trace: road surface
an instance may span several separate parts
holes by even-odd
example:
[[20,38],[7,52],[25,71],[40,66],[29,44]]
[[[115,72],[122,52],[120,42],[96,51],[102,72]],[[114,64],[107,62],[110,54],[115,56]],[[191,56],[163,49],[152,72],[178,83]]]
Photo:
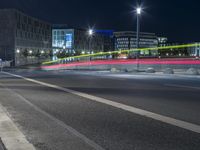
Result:
[[37,150],[120,150],[200,150],[200,78],[150,75],[137,75],[117,74],[93,72],[61,71],[36,71],[25,70],[21,71],[9,72],[12,74],[0,73],[0,104],[6,108],[11,118],[23,133],[29,142],[33,144]]

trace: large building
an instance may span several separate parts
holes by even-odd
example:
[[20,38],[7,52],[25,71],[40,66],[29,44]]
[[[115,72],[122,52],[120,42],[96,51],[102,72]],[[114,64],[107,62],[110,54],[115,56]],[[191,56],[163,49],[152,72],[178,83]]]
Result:
[[[122,31],[120,32],[114,32],[115,42],[115,49],[118,50],[127,50],[137,48],[137,33],[132,31]],[[139,42],[140,48],[142,48],[157,47],[158,45],[158,41],[157,36],[153,33],[149,33],[141,32],[140,34],[140,38]]]
[[[60,57],[64,57],[77,55],[84,54],[94,53],[107,51],[111,51],[114,49],[113,40],[113,32],[109,30],[98,30],[94,31],[93,35],[89,35],[88,30],[83,29],[71,28],[68,27],[64,25],[55,25],[53,26],[52,35],[52,45],[53,49],[54,59],[57,59],[57,56]],[[58,55],[63,54],[63,56]]]
[[166,37],[160,37],[156,38],[158,39],[158,45],[159,47],[163,47],[167,46],[168,38]]
[[52,27],[51,29],[51,24],[48,23],[32,17],[25,14],[17,10],[13,9],[4,9],[0,10],[0,58],[3,60],[12,61],[12,65],[16,65],[15,66],[28,64],[35,63],[39,62],[39,60],[43,59],[48,59],[51,52],[51,33]]
[[187,53],[188,51],[189,56],[196,57],[200,57],[200,43],[196,42],[198,43],[190,43],[190,44],[194,44],[195,45],[196,44],[196,46],[191,47],[187,48]]

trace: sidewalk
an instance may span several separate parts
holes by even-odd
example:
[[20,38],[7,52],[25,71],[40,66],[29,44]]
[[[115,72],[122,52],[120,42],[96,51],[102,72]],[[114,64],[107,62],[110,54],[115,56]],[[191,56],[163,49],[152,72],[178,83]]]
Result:
[[1,140],[0,141],[0,150],[5,150],[5,149]]
[[0,138],[0,150],[5,150],[4,146]]
[[[0,150],[35,150],[34,146],[30,143],[27,140],[25,136],[18,128],[8,115],[6,111],[2,105],[0,103],[0,136],[2,141],[0,141]],[[1,96],[6,96],[4,95],[9,93],[8,92],[6,89],[1,88],[0,93]],[[4,145],[6,149],[4,149],[3,145]]]

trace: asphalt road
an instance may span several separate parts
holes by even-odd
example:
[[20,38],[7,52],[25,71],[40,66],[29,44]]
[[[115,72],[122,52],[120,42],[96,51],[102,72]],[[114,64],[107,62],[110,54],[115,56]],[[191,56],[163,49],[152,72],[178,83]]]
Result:
[[[93,101],[86,97],[36,83],[6,74],[0,73],[0,102],[7,110],[14,121],[32,144],[39,150],[90,150],[94,149],[117,150],[200,150],[200,134],[165,122],[160,121],[131,112],[103,103]],[[134,75],[88,72],[75,72],[67,71],[63,72],[54,71],[50,72],[26,70],[22,71],[11,72],[38,81],[84,93],[129,106],[171,118],[198,126],[200,126],[200,78],[151,75]]]

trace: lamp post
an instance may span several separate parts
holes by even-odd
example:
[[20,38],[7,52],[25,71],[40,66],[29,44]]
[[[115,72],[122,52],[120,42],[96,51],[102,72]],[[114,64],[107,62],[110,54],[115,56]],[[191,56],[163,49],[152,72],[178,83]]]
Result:
[[[89,54],[91,54],[91,45],[92,37],[94,33],[92,29],[89,29],[88,33],[89,35]],[[91,55],[90,57],[90,62],[91,60]]]
[[19,63],[20,59],[20,50],[18,48],[16,51],[15,61],[16,59],[15,64],[16,67],[20,62]]
[[140,32],[139,34],[140,30],[140,16],[142,11],[141,7],[139,7],[136,9],[137,19],[137,48],[141,47],[140,46],[139,44],[140,36]]
[[[141,7],[137,7],[136,9],[137,21],[137,33],[136,46],[138,50],[140,47],[140,42],[139,44],[140,40],[140,16],[142,12],[142,8]],[[136,58],[137,60],[137,70],[139,70],[139,52],[141,51],[137,50]]]

